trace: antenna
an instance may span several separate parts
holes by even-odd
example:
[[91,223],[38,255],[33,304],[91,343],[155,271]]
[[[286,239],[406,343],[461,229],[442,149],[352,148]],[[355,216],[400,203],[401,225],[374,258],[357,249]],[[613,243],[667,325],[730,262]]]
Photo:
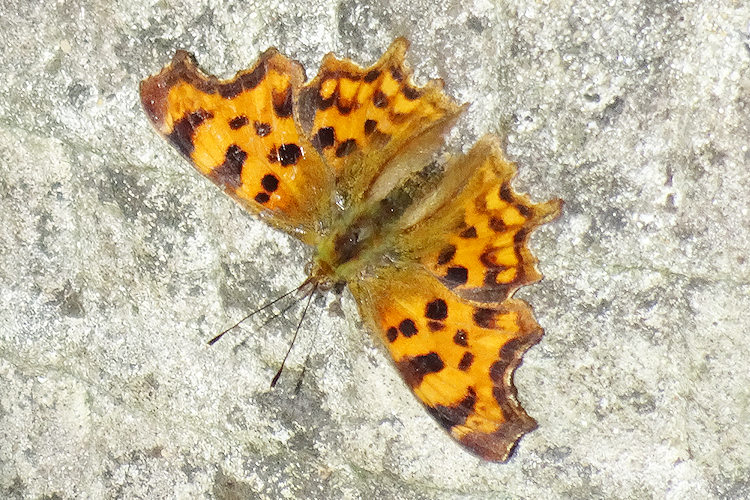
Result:
[[[318,287],[318,283],[315,283],[313,288],[309,294],[307,302],[304,309],[301,317],[296,328],[292,339],[288,349],[282,361],[281,365],[279,369],[273,378],[271,382],[271,388],[275,387],[276,384],[281,375],[284,368],[285,363],[291,351],[305,317],[308,309],[311,303],[312,299],[316,292]],[[308,282],[310,281],[308,278]]]
[[[273,305],[288,296],[299,291],[304,287],[312,282],[312,278],[308,278],[296,288],[289,291],[269,302],[251,312],[239,321],[230,327],[224,330],[213,338],[208,341],[208,345],[212,345],[218,341],[223,335],[232,330],[251,317]],[[270,318],[272,319],[278,316],[278,314]],[[317,287],[317,283],[313,290],[314,291]],[[289,309],[285,308],[282,313]]]

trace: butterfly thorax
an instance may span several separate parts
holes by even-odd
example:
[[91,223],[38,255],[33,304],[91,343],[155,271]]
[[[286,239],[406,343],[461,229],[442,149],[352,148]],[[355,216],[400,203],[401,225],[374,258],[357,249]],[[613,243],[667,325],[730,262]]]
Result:
[[346,224],[343,219],[332,227],[330,232],[317,246],[311,275],[321,286],[325,287],[352,280],[363,271],[367,264],[375,261],[382,252],[382,245],[378,243],[382,240],[380,229],[373,219],[368,217],[363,217]]
[[[404,208],[395,209],[391,197],[359,210],[349,210],[341,212],[316,247],[316,253],[313,263],[311,277],[323,287],[349,282],[360,277],[369,270],[386,264],[388,254],[394,251],[393,245],[389,243],[388,237],[393,233],[392,225]],[[403,198],[401,204],[408,205]]]

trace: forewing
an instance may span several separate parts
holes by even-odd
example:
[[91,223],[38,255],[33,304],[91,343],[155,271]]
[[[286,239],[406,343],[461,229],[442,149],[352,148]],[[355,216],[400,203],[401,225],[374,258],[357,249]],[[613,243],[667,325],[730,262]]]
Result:
[[435,277],[419,267],[402,270],[384,269],[379,277],[362,280],[351,284],[352,291],[359,304],[362,315],[378,333],[389,350],[401,375],[417,397],[444,428],[460,443],[474,453],[488,460],[506,461],[522,435],[536,428],[536,422],[523,410],[516,397],[513,374],[526,350],[539,341],[543,332],[532,316],[529,306],[522,301],[511,299],[491,306],[463,299],[443,286]]
[[170,64],[158,74],[143,81],[140,89],[143,106],[156,129],[190,160],[197,170],[223,188],[252,212],[267,215],[271,224],[297,234],[312,244],[315,240],[317,224],[330,210],[332,178],[321,158],[297,128],[294,117],[294,99],[305,79],[303,67],[270,48],[259,59],[251,69],[240,72],[232,80],[220,80],[199,71],[188,52],[178,51]]
[[378,62],[369,68],[362,68],[348,59],[340,60],[330,53],[325,57],[318,75],[303,88],[298,104],[301,126],[335,172],[338,189],[350,203],[382,198],[412,172],[425,166],[432,159],[431,154],[444,143],[442,135],[464,109],[442,92],[442,82],[434,79],[421,88],[411,83],[410,72],[403,59],[409,42],[399,37]]

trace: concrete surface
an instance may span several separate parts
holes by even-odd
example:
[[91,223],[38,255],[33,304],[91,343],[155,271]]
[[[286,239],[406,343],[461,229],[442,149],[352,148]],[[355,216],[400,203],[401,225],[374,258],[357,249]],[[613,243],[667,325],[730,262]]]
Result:
[[[750,3],[727,0],[428,1],[392,0],[197,2],[34,2],[4,1],[0,7],[0,297],[0,495],[4,498],[564,498],[750,498]],[[178,47],[192,51],[205,69],[229,77],[271,45],[302,61],[311,76],[328,50],[370,63],[400,34],[413,40],[410,59],[419,79],[443,77],[449,94],[473,104],[449,140],[454,148],[466,148],[487,131],[507,136],[507,154],[521,165],[515,186],[538,199],[565,198],[565,216],[537,233],[532,243],[547,279],[518,293],[532,303],[547,335],[527,356],[516,378],[523,404],[540,428],[524,438],[510,464],[483,463],[455,446],[411,396],[381,349],[361,327],[351,296],[317,303],[276,391],[267,388],[294,328],[294,314],[266,328],[253,321],[209,349],[204,342],[258,304],[300,282],[309,253],[290,237],[268,230],[194,172],[151,130],[137,100],[137,82],[162,67]],[[299,392],[294,392],[308,349],[312,352]]]

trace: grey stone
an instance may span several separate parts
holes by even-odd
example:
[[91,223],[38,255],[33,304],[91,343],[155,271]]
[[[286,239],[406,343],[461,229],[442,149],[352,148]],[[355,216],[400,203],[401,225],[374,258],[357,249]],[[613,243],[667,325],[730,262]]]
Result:
[[[435,1],[248,1],[219,6],[212,2],[33,2],[5,1],[0,9],[0,339],[0,495],[5,498],[620,498],[748,498],[750,491],[750,8],[748,2],[626,0],[621,2]],[[276,390],[268,388],[298,319],[291,311],[275,323],[249,322],[209,348],[205,342],[255,307],[301,282],[311,252],[289,237],[266,228],[197,174],[152,131],[138,103],[138,82],[167,63],[178,47],[193,52],[205,70],[229,77],[271,45],[302,62],[311,77],[326,51],[370,63],[400,34],[413,41],[409,57],[419,82],[440,76],[450,96],[473,103],[448,140],[453,149],[466,149],[484,133],[500,133],[520,170],[515,186],[538,200],[560,197],[566,201],[563,216],[531,238],[545,280],[516,294],[532,303],[546,334],[515,375],[520,398],[540,427],[523,439],[509,464],[484,463],[456,446],[411,396],[381,348],[363,328],[349,294],[331,307],[316,302]],[[297,387],[308,350],[307,370]]]

